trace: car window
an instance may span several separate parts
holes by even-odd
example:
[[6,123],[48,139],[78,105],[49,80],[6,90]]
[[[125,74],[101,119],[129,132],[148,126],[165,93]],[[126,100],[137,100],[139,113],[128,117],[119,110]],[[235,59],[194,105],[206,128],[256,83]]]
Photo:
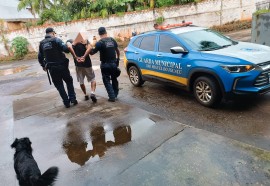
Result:
[[154,51],[155,47],[155,40],[156,36],[154,35],[150,35],[152,36],[145,36],[142,40],[141,44],[140,45],[140,49],[146,50],[149,51]]
[[138,39],[137,37],[133,43],[132,42],[133,46],[134,46],[138,48],[141,40],[142,38],[143,37],[138,37]]
[[161,35],[160,34],[160,38],[158,51],[161,52],[167,53],[171,53],[170,48],[177,46],[181,46],[174,38],[168,35],[163,35],[165,34]]
[[193,49],[201,51],[205,51],[216,50],[232,45],[237,44],[237,42],[235,42],[228,38],[214,31],[207,29],[203,30],[201,30],[183,33],[177,35],[181,38],[193,48]]

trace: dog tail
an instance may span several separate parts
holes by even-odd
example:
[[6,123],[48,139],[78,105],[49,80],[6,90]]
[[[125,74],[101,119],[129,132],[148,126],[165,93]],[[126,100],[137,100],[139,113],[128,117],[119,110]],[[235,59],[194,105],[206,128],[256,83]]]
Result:
[[55,180],[56,182],[56,180],[58,173],[58,167],[52,167],[50,168],[41,175],[37,181],[38,184],[36,185],[43,186],[47,186],[52,185]]

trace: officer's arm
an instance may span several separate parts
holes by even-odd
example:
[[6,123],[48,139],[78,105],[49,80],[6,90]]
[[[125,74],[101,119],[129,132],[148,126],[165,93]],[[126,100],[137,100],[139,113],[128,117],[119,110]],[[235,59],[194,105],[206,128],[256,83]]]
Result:
[[117,55],[117,59],[120,59],[120,51],[119,51],[117,42],[113,39],[115,50]]
[[120,53],[117,42],[114,40],[113,39],[114,42],[116,54],[117,55],[116,58],[117,56],[117,61],[116,62],[118,67],[119,65],[120,57]]
[[59,49],[64,52],[67,53],[71,52],[70,51],[68,47],[61,39],[57,38],[56,37],[56,42]]
[[116,54],[117,54],[117,58],[120,59],[120,53],[119,48],[115,48]]
[[40,64],[43,68],[44,69],[45,68],[44,57],[43,51],[40,43],[39,47],[38,58],[38,60]]
[[94,55],[96,53],[101,50],[101,42],[97,42],[94,49],[93,47],[90,51],[90,55]]

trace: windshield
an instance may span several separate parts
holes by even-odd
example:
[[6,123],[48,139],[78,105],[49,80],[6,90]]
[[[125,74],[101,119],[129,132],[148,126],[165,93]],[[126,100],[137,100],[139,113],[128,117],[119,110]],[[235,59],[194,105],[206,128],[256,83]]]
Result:
[[178,34],[178,36],[184,40],[187,43],[195,50],[202,51],[207,51],[216,50],[227,47],[233,45],[237,44],[237,42],[233,41],[230,39],[214,31],[207,29],[203,30],[200,30],[189,32]]

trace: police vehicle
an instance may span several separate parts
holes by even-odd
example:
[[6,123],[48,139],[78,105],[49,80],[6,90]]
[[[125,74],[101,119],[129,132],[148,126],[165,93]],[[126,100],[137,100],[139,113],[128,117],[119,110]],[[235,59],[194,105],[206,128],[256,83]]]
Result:
[[193,93],[198,102],[207,107],[215,107],[223,98],[232,97],[233,95],[256,94],[264,94],[270,91],[270,47],[246,42],[241,42],[235,41],[219,33],[209,29],[192,25],[192,23],[183,23],[185,24],[160,26],[158,30],[152,31],[134,36],[124,51],[125,52],[124,63],[131,82],[134,86],[141,86],[146,80],[155,81],[175,84]]

